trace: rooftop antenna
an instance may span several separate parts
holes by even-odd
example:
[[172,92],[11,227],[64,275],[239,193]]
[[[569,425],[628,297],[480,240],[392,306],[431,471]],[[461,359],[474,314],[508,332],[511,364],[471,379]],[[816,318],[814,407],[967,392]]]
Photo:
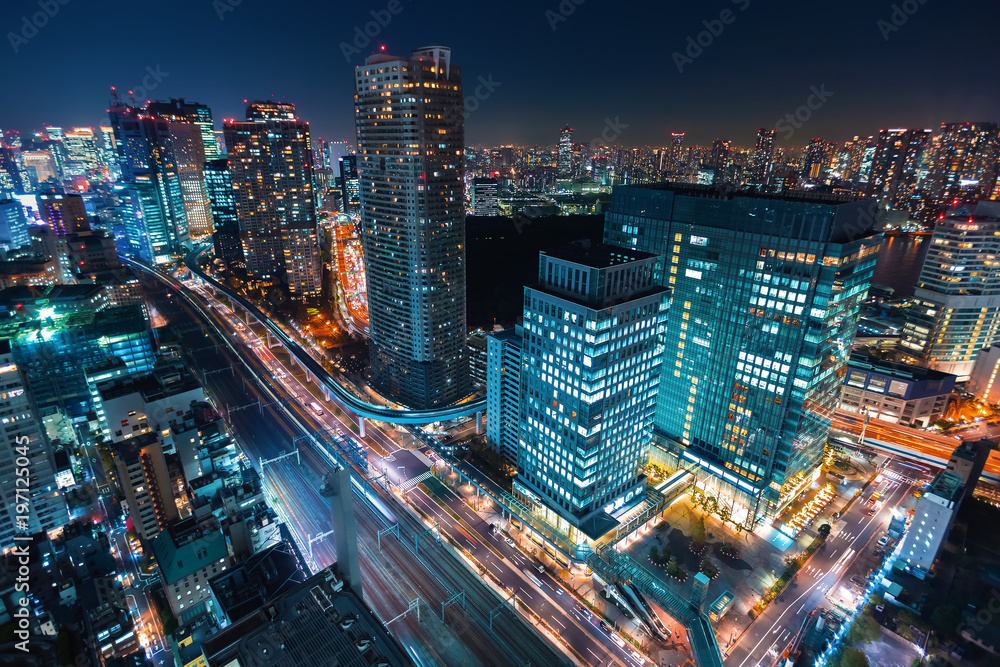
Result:
[[119,106],[120,102],[118,94],[116,89],[113,85],[110,90],[111,90],[111,94],[113,103],[113,106]]
[[136,104],[134,96],[133,91],[129,90],[128,92],[129,94],[129,98],[131,102],[131,105],[133,108],[136,107]]

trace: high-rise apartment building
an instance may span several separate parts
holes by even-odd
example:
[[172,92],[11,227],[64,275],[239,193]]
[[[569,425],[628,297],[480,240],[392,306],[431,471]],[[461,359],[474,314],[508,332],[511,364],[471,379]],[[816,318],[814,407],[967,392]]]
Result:
[[111,445],[118,484],[125,497],[136,532],[144,540],[149,540],[157,535],[179,516],[170,482],[170,477],[162,448],[159,432],[150,432]]
[[240,236],[239,223],[228,160],[224,158],[207,161],[204,168],[205,184],[210,203],[214,230],[213,241],[216,257],[228,265],[243,263],[243,252]]
[[936,138],[935,149],[930,159],[926,187],[935,203],[940,206],[947,206],[956,199],[965,202],[988,198],[994,191],[998,173],[998,160],[1000,156],[1000,132],[996,123],[942,122],[941,132]]
[[966,378],[971,374],[978,351],[1000,341],[1000,266],[995,258],[1000,252],[1000,203],[982,202],[973,207],[954,210],[937,222],[907,316],[902,339],[902,349],[927,367]]
[[360,185],[360,180],[356,155],[342,155],[338,159],[342,199],[343,205],[343,212],[349,215],[357,215],[360,211],[361,204]]
[[371,56],[356,71],[355,117],[359,148],[358,163],[361,185],[361,227],[365,258],[371,338],[369,342],[373,383],[399,401],[419,408],[446,405],[464,397],[470,389],[466,337],[466,264],[463,172],[464,148],[463,104],[460,68],[452,63],[450,48],[436,46],[418,49],[408,58],[379,53]]
[[[0,383],[4,387],[0,397],[0,414],[4,414],[5,426],[0,437],[0,500],[3,504],[3,510],[0,514],[0,553],[15,546],[14,535],[29,535],[41,531],[52,531],[64,526],[68,520],[65,503],[55,481],[56,467],[50,445],[26,390],[26,380],[13,356],[9,339],[0,339]],[[18,482],[20,470],[26,470],[29,476],[27,488]]]
[[611,246],[582,244],[540,254],[538,284],[525,288],[520,393],[520,438],[514,492],[528,501],[577,548],[576,558],[585,556],[587,542],[605,534],[617,523],[609,514],[645,492],[641,466],[647,455],[663,353],[659,330],[668,292],[656,280],[657,255]]
[[487,396],[487,442],[507,460],[516,464],[520,431],[520,384],[523,331],[519,325],[499,332],[490,333],[487,337],[487,365],[486,374]]
[[573,129],[567,125],[561,130],[559,141],[557,163],[557,173],[560,178],[568,178],[572,176],[573,172]]
[[704,474],[703,483],[731,507],[734,520],[749,526],[781,510],[818,471],[857,324],[859,310],[869,287],[881,239],[874,231],[874,205],[870,202],[848,202],[832,198],[786,195],[780,198],[750,193],[725,193],[716,189],[667,185],[616,188],[605,224],[605,241],[659,255],[663,282],[673,291],[666,327],[655,429],[682,462],[698,464]]
[[876,141],[869,170],[866,173],[863,165],[861,171],[868,174],[868,195],[895,208],[904,208],[915,190],[918,182],[918,167],[931,135],[931,130],[886,129],[880,131]]
[[769,183],[770,177],[774,167],[774,159],[776,130],[772,129],[760,128],[757,134],[756,144],[750,159],[750,170],[748,184],[757,188],[765,188]]
[[268,101],[254,101],[247,108],[247,121],[225,121],[224,132],[247,272],[255,279],[286,284],[291,297],[298,299],[319,295],[322,288],[322,270],[318,243],[312,153],[308,123],[297,119],[294,104]]

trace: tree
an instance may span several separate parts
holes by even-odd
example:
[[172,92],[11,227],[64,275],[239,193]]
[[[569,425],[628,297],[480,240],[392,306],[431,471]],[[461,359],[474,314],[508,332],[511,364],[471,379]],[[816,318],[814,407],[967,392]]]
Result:
[[651,545],[649,555],[651,562],[655,563],[659,562],[659,556],[658,549],[656,545]]
[[659,561],[660,565],[669,561],[671,557],[671,549],[669,544],[665,544],[659,548]]
[[846,639],[848,644],[855,646],[878,639],[881,635],[881,627],[869,613],[865,612],[857,617],[848,632]]
[[829,537],[831,531],[831,527],[829,523],[824,523],[819,526],[818,531],[819,535],[823,540]]
[[840,661],[840,667],[869,667],[869,662],[865,653],[859,649],[853,648],[847,648],[844,651]]
[[933,631],[939,635],[946,636],[952,636],[958,626],[960,619],[960,614],[957,608],[951,604],[944,604],[935,608],[931,614],[930,619]]
[[699,515],[692,525],[691,532],[691,538],[692,542],[691,547],[693,551],[698,552],[704,548],[706,540],[706,530],[704,516]]
[[704,574],[709,578],[713,578],[718,575],[719,571],[718,567],[710,558],[704,558],[700,567],[700,572]]

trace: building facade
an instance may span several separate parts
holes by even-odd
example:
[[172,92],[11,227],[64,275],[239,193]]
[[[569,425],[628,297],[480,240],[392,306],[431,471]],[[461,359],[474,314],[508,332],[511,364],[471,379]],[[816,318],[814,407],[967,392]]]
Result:
[[949,533],[959,509],[963,494],[962,478],[954,473],[946,471],[938,474],[918,500],[910,526],[904,537],[899,557],[909,565],[911,574],[921,579],[926,578],[930,572],[940,550]]
[[214,231],[213,238],[215,256],[228,266],[243,263],[243,249],[240,237],[239,223],[228,160],[224,158],[207,161],[204,171],[207,193],[209,197]]
[[322,270],[317,229],[312,150],[308,123],[296,118],[294,104],[256,101],[247,106],[246,121],[225,121],[224,130],[246,268],[251,277],[260,281],[286,285],[292,298],[300,299],[319,295],[322,289]]
[[981,202],[974,207],[953,210],[937,222],[907,316],[901,347],[913,360],[930,368],[959,376],[960,380],[968,378],[980,350],[1000,341],[1000,265],[995,258],[1000,252],[1000,204],[993,202]]
[[605,242],[658,254],[663,283],[673,291],[665,332],[662,377],[654,424],[681,461],[698,464],[705,487],[731,505],[733,519],[750,526],[781,510],[818,471],[856,329],[859,309],[867,294],[879,246],[871,202],[848,202],[834,198],[784,196],[780,198],[750,193],[726,193],[713,188],[666,184],[616,188],[605,223]]
[[518,460],[514,489],[577,547],[576,558],[585,556],[588,540],[597,539],[617,524],[610,514],[644,493],[645,479],[640,470],[646,460],[662,359],[659,329],[667,291],[656,282],[656,255],[605,245],[583,245],[541,253],[538,284],[525,288],[524,296]]
[[516,464],[520,431],[520,382],[523,330],[521,325],[498,332],[490,333],[487,338],[487,364],[486,375],[487,397],[487,442],[507,460]]
[[[24,376],[14,358],[9,340],[0,338],[0,414],[4,415],[5,427],[0,435],[0,541],[0,553],[15,547],[15,535],[30,535],[40,531],[50,532],[59,529],[68,522],[66,506],[55,479],[56,467],[51,447],[31,403]],[[26,488],[19,480],[18,471],[27,469],[29,475]]]
[[953,375],[906,364],[890,362],[859,353],[851,354],[841,391],[840,409],[852,412],[866,414],[873,418],[914,428],[926,428],[944,416],[957,378]]
[[450,48],[428,47],[414,51],[408,59],[382,53],[371,56],[356,71],[355,117],[359,148],[357,157],[360,177],[362,239],[365,258],[370,328],[371,377],[375,385],[394,399],[415,408],[443,406],[465,397],[470,387],[466,340],[466,265],[463,166],[464,139],[462,90],[460,68],[452,63]]

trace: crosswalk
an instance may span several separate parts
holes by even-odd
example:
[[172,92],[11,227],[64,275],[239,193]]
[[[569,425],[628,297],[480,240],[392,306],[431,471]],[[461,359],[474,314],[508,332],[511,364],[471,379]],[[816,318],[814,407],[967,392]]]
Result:
[[406,491],[414,487],[419,483],[432,476],[432,472],[429,470],[416,477],[409,479],[405,480],[400,486],[401,490]]

